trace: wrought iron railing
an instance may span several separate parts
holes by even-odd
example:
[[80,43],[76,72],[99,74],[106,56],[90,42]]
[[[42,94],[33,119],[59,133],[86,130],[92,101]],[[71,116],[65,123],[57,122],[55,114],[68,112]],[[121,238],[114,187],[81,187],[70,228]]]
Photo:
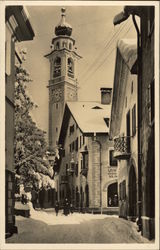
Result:
[[126,156],[130,155],[130,136],[118,136],[120,137],[115,137],[114,140],[114,157],[122,156]]

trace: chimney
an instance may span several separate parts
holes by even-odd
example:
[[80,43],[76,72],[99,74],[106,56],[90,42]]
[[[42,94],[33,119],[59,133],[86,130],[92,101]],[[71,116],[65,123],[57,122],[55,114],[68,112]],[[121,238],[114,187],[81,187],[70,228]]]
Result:
[[113,88],[100,88],[101,92],[101,104],[110,105],[111,103],[112,89]]

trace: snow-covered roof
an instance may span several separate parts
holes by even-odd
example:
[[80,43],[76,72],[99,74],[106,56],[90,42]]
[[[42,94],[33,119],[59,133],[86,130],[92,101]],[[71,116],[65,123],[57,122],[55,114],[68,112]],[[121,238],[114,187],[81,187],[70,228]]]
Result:
[[128,66],[131,71],[132,66],[133,66],[137,59],[137,40],[135,39],[121,39],[120,41],[119,39],[117,46],[125,62]]
[[109,128],[108,128],[104,119],[105,118],[110,118],[111,105],[105,105],[98,102],[82,102],[78,101],[76,102],[67,102],[67,105],[72,115],[77,123],[79,127],[83,133],[95,133],[93,132],[100,133],[107,133],[109,132]]

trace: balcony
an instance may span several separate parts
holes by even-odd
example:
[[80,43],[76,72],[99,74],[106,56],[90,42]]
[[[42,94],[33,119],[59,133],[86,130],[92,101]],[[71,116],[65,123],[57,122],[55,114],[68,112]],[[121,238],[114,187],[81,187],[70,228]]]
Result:
[[129,159],[131,154],[130,151],[130,136],[118,136],[120,137],[115,137],[114,140],[114,157],[120,160],[125,160]]
[[68,179],[66,175],[62,175],[61,178],[61,184],[67,184],[68,183]]

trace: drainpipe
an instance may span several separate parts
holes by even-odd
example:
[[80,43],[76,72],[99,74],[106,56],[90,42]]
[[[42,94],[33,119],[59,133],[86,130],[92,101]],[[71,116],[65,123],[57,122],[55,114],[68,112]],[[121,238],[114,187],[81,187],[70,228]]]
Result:
[[102,167],[101,156],[101,152],[102,146],[100,141],[98,140],[97,139],[96,133],[94,133],[94,142],[98,143],[99,147],[100,161],[99,159],[100,167],[100,173],[99,177],[100,183],[100,209],[101,215],[103,213],[102,204]]
[[124,11],[115,16],[113,21],[114,25],[120,24],[122,22],[128,19],[129,16],[132,15],[132,19],[136,30],[137,32],[137,50],[138,66],[137,75],[138,73],[137,90],[137,99],[138,119],[138,132],[137,130],[138,136],[138,219],[137,223],[139,228],[138,231],[141,231],[142,229],[142,221],[141,217],[142,213],[142,175],[141,168],[142,170],[141,164],[142,166],[141,159],[141,141],[140,137],[141,135],[140,130],[141,126],[142,114],[142,106],[141,102],[142,98],[141,99],[142,92],[142,88],[141,70],[142,60],[141,41],[141,36],[135,17],[135,15],[140,16],[141,14],[141,8],[138,6],[125,6],[124,9]]

